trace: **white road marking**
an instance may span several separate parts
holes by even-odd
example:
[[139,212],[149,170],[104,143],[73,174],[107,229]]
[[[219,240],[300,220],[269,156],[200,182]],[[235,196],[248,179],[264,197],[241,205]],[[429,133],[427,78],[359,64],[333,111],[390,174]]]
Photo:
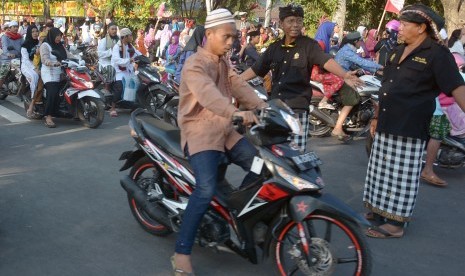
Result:
[[29,122],[30,120],[9,109],[5,107],[0,104],[0,116],[4,117],[4,118],[13,123],[20,123]]

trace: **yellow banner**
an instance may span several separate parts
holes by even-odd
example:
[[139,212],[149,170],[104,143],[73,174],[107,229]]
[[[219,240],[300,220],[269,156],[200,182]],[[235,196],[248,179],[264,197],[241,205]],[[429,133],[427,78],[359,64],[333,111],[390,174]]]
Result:
[[31,2],[31,15],[40,16],[42,16],[44,12],[44,7],[42,2]]
[[83,6],[79,4],[75,1],[66,1],[64,4],[64,15],[74,17],[80,17],[84,16],[84,10]]

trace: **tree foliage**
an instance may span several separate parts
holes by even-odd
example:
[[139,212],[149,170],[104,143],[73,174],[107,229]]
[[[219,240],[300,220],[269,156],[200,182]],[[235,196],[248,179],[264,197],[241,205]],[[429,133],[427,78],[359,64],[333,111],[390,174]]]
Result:
[[[346,17],[344,29],[349,31],[354,30],[360,25],[363,25],[370,29],[373,28],[377,28],[382,16],[386,1],[374,0],[346,0]],[[306,29],[307,28],[313,35],[319,24],[319,19],[325,14],[332,18],[340,2],[337,0],[284,0],[284,4],[292,3],[299,4],[304,8],[305,16],[304,20]],[[422,3],[431,7],[440,14],[444,15],[444,9],[441,1],[454,1],[452,0],[421,0]],[[387,12],[383,25],[389,20],[397,17],[397,15]],[[418,0],[406,0],[405,5],[413,4],[418,2]]]

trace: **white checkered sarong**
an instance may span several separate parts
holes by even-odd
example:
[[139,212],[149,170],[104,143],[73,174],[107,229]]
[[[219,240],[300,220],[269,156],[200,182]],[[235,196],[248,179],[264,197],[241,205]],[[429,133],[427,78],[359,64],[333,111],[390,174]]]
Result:
[[424,151],[425,142],[419,139],[390,135],[392,134],[377,133],[373,143],[366,176],[364,192],[364,202],[366,207],[372,211],[389,219],[404,222],[409,221],[414,208],[418,191],[422,163],[421,159]]
[[293,142],[297,144],[302,151],[305,152],[307,144],[309,127],[308,112],[303,112],[305,113],[295,113],[298,118],[302,126],[304,135],[294,135],[293,138]]

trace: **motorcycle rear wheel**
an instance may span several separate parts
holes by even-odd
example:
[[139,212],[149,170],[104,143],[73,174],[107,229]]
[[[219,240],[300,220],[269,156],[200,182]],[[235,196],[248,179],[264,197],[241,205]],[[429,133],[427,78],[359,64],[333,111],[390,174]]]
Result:
[[[130,209],[134,217],[141,227],[147,232],[154,235],[159,236],[166,236],[172,233],[172,230],[159,223],[155,220],[150,217],[136,202],[132,196],[128,195],[128,201]],[[144,157],[139,159],[132,168],[130,173],[130,177],[136,182],[138,186],[144,189],[147,189],[147,181],[153,181],[153,175],[157,172],[159,172],[157,167],[153,163],[149,157]]]
[[99,99],[91,97],[84,97],[81,101],[85,103],[83,107],[79,102],[78,107],[78,116],[83,125],[89,128],[96,128],[103,122],[105,109],[103,101]]
[[[358,226],[344,219],[333,214],[322,213],[310,215],[299,224],[293,221],[284,226],[277,234],[277,238],[271,248],[273,260],[278,275],[354,275],[358,276],[369,275],[371,270],[371,255],[365,237],[361,232]],[[303,242],[305,239],[308,243],[308,247],[305,248]],[[304,238],[301,238],[299,228],[304,234]],[[308,265],[309,261],[313,264]]]

